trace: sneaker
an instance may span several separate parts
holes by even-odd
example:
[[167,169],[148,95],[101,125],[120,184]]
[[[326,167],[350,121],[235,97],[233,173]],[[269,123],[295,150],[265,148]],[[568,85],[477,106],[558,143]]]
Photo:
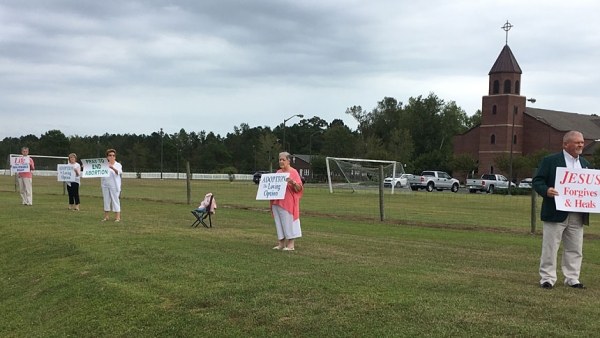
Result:
[[286,251],[294,251],[294,248],[291,248],[285,247],[281,250]]

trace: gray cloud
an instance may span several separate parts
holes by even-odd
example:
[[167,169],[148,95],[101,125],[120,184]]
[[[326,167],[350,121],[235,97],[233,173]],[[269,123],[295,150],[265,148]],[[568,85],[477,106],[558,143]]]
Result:
[[406,102],[409,96],[426,95],[432,91],[447,101],[453,100],[470,114],[480,108],[482,95],[487,94],[487,74],[504,44],[505,34],[500,28],[508,18],[515,25],[509,34],[509,43],[523,70],[522,94],[538,98],[536,107],[596,114],[599,100],[593,91],[600,84],[597,61],[599,39],[595,33],[600,26],[595,17],[600,5],[592,1],[580,1],[567,4],[556,1],[505,1],[500,3],[463,1],[432,1],[427,3],[378,0],[369,2],[344,0],[298,1],[126,1],[9,1],[0,6],[0,137],[40,134],[50,129],[61,129],[65,134],[150,133],[162,127],[171,133],[180,129],[213,131],[223,135],[242,123],[275,126],[274,122],[296,112],[329,120],[342,119],[353,128],[356,124],[345,112],[346,106],[359,105],[371,110],[385,95]]

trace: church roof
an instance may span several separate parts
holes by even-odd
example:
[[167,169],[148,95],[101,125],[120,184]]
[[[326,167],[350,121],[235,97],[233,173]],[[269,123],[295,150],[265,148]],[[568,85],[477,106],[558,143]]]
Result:
[[575,130],[581,132],[585,139],[592,139],[596,140],[600,139],[600,117],[596,115],[589,115],[552,110],[527,107],[524,113],[552,127],[557,130],[567,132],[571,130]]
[[521,69],[509,46],[505,45],[494,64],[488,75],[495,73],[515,73],[522,74]]

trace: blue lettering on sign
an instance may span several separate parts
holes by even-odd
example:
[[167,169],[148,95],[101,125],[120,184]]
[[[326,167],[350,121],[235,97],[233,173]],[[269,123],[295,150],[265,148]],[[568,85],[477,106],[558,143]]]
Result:
[[273,197],[278,195],[278,192],[277,191],[273,191],[265,190],[264,195],[264,196],[268,198],[272,196],[273,196]]
[[265,177],[264,176],[263,181],[266,183],[277,183],[282,182],[286,180],[286,177],[282,176],[277,176],[267,177],[269,176]]

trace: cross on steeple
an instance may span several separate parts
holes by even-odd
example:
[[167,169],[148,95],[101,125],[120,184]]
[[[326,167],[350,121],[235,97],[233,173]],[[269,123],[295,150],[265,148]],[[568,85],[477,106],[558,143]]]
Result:
[[506,46],[508,43],[507,44],[508,39],[508,31],[514,26],[512,25],[508,22],[508,19],[507,22],[501,27],[506,33]]

